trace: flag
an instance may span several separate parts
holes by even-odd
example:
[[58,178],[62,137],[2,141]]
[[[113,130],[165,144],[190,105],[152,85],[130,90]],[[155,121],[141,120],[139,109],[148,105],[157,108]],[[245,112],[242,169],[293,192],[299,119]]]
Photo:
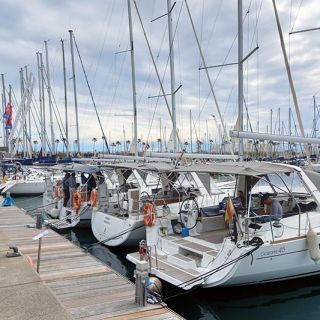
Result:
[[231,221],[234,215],[236,214],[234,206],[232,201],[230,197],[229,197],[226,204],[225,221],[226,222],[227,222]]
[[12,129],[12,120],[13,106],[9,103],[8,103],[5,109],[5,113],[4,113],[3,117],[5,124],[5,129]]

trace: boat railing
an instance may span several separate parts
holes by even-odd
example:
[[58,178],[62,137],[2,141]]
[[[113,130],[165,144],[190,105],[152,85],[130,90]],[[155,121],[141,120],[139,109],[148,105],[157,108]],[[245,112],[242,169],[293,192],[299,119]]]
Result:
[[[250,239],[250,235],[252,235],[252,232],[250,232],[250,228],[254,228],[254,230],[259,230],[262,226],[257,223],[261,222],[259,223],[264,223],[269,222],[270,226],[270,230],[272,239],[273,242],[275,237],[273,227],[279,228],[277,227],[281,226],[281,225],[278,219],[273,219],[275,218],[271,215],[267,214],[263,215],[253,215],[248,217],[244,217],[244,222],[245,230],[244,234],[245,238],[245,242],[248,246]],[[250,227],[250,224],[254,224],[254,225]],[[252,237],[256,236],[254,233]]]

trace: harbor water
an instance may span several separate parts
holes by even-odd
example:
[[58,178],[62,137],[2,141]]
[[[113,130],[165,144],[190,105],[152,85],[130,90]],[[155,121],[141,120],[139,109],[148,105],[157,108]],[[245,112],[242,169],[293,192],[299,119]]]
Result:
[[[163,293],[165,301],[171,309],[187,319],[200,319],[225,320],[244,319],[248,320],[281,319],[285,320],[316,319],[320,318],[320,276],[301,279],[264,285],[234,288],[197,289],[189,292],[177,291],[174,287],[164,284],[164,288]],[[61,234],[80,247],[85,248],[94,256],[119,273],[132,280],[134,267],[130,262],[126,260],[126,254],[138,249],[136,248],[109,248],[101,244],[98,244],[92,233],[90,228],[86,229],[64,230]],[[14,199],[18,207],[23,208],[28,211],[41,206],[42,204],[42,196],[36,197],[20,197]]]

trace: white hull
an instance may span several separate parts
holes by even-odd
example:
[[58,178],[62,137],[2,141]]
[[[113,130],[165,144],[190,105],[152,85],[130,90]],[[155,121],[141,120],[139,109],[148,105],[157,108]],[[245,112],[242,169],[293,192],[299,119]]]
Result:
[[[272,239],[269,223],[264,223],[262,229],[252,233],[251,237],[256,236],[262,240],[263,244],[253,252],[246,256],[245,255],[256,247],[246,246],[242,239],[237,246],[227,236],[222,245],[218,245],[190,237],[183,238],[181,241],[164,237],[158,240],[157,253],[159,260],[162,264],[160,268],[152,267],[151,273],[168,282],[184,289],[189,289],[196,285],[200,285],[206,288],[228,286],[239,286],[271,282],[297,278],[320,274],[320,264],[312,260],[306,238],[307,227],[304,233],[298,236],[296,227],[298,215],[283,219],[284,230],[285,236]],[[319,212],[309,212],[309,217],[314,230],[318,235],[318,244],[320,240],[320,227]],[[126,257],[132,262],[137,263],[140,257],[136,254],[130,254]],[[307,226],[307,215],[301,214],[301,226]],[[188,259],[193,255],[198,255],[196,260]],[[180,278],[173,275],[178,273],[185,275]],[[190,283],[186,283],[180,279],[188,279]],[[181,252],[188,253],[182,257]],[[200,250],[198,245],[203,246]],[[198,281],[193,281],[198,278]]]
[[62,205],[63,199],[58,200],[58,199],[47,197],[46,193],[44,193],[43,198],[43,203],[44,209],[47,214],[53,218],[48,220],[47,223],[53,227],[57,229],[63,229],[77,227],[90,227],[92,214],[93,209],[89,206],[87,202],[84,202],[81,207],[78,215],[73,208],[69,207],[63,207]]
[[92,231],[96,239],[104,244],[108,246],[138,246],[138,244],[141,239],[145,239],[145,229],[143,220],[139,219],[125,218],[114,216],[99,211],[95,211],[92,215],[91,225]]
[[46,185],[44,180],[31,181],[25,180],[27,181],[21,180],[23,181],[17,180],[15,181],[11,181],[6,183],[3,187],[1,192],[4,194],[7,192],[11,192],[9,193],[15,195],[41,194],[45,192]]

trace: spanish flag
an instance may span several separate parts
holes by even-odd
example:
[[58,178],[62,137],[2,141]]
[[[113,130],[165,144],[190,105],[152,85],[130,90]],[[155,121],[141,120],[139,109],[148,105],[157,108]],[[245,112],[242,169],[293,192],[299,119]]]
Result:
[[227,201],[226,207],[225,218],[225,222],[227,223],[232,220],[232,219],[236,212],[235,213],[235,209],[232,201],[230,197],[229,197]]

